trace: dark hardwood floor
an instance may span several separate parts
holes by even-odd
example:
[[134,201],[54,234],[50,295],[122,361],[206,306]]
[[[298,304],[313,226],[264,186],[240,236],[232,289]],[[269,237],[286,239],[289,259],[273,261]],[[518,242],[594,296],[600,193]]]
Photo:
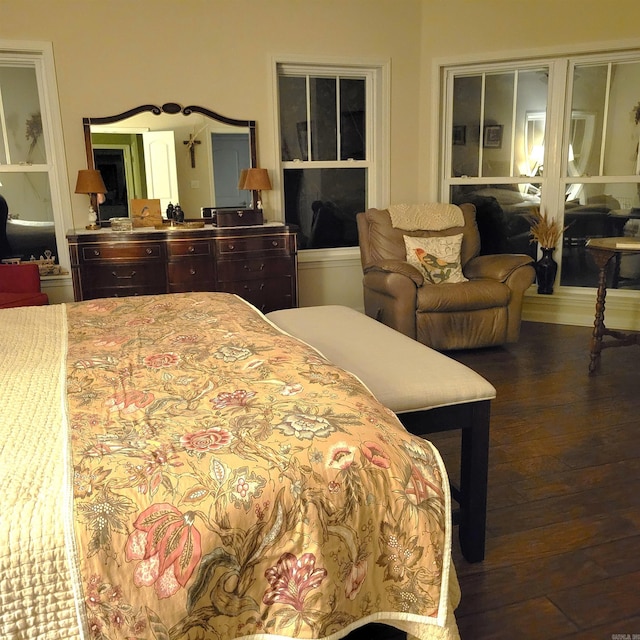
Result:
[[[456,614],[462,640],[506,639],[531,640],[611,640],[617,633],[627,640],[640,639],[640,350],[638,346],[604,349],[598,373],[588,376],[590,328],[524,322],[520,342],[510,346],[447,354],[479,372],[497,388],[497,398],[492,404],[486,560],[482,563],[468,564],[462,557],[455,541],[454,556],[463,598]],[[458,473],[459,439],[454,431],[429,436],[441,452],[451,475]]]

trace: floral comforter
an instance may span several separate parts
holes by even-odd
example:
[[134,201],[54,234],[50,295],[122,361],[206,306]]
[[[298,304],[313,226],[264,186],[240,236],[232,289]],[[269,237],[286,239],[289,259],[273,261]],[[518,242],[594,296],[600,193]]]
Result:
[[355,377],[329,363],[315,350],[278,330],[250,305],[232,294],[196,293],[89,301],[66,305],[69,337],[67,360],[67,407],[72,443],[74,530],[79,559],[78,570],[83,602],[82,622],[91,638],[205,639],[228,640],[258,635],[303,638],[339,637],[368,621],[384,621],[424,638],[457,637],[448,598],[450,559],[450,510],[447,481],[440,457],[431,444],[407,433],[391,412],[377,402]]

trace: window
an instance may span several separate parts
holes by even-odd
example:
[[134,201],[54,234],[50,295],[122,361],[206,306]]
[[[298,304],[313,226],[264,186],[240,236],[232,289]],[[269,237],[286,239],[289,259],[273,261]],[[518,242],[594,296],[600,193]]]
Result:
[[[536,247],[530,244],[529,227],[524,214],[536,206],[568,226],[555,256],[561,264],[561,285],[597,287],[598,270],[584,247],[590,237],[640,235],[640,166],[637,155],[640,126],[640,96],[635,89],[640,81],[640,52],[619,53],[455,67],[445,69],[443,132],[444,149],[441,161],[442,197],[457,203],[472,201],[476,206],[484,253],[512,252],[536,254]],[[640,265],[634,255],[622,258],[620,286],[640,289]]]
[[47,258],[68,267],[69,261],[64,240],[71,208],[62,204],[64,189],[68,189],[63,154],[61,150],[61,129],[55,97],[51,48],[44,44],[40,50],[35,50],[32,43],[26,48],[17,43],[4,43],[0,40],[0,193],[6,201],[9,209],[9,218],[6,223],[6,237],[0,243],[0,258],[4,260],[18,259],[25,260]]
[[301,249],[314,249],[358,246],[356,214],[377,203],[385,190],[385,180],[375,180],[384,173],[378,160],[382,155],[379,150],[384,143],[380,122],[374,122],[376,113],[381,120],[387,114],[380,108],[383,92],[383,67],[358,67],[312,66],[297,64],[277,64],[280,151],[285,221],[299,226],[299,245]]

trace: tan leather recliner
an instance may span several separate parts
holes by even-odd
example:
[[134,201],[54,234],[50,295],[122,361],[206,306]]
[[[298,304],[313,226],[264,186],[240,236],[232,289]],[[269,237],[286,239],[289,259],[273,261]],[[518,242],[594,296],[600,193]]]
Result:
[[[389,210],[370,209],[357,215],[358,234],[363,272],[364,301],[366,314],[436,350],[451,350],[493,346],[517,341],[519,337],[523,292],[534,282],[535,274],[532,257],[516,254],[480,255],[480,238],[476,222],[474,204],[461,204],[465,223],[463,227],[456,227],[440,231],[406,231],[392,227]],[[469,282],[434,284],[430,283],[417,268],[407,262],[403,235],[426,237],[459,234],[463,233],[461,260],[464,275]]]

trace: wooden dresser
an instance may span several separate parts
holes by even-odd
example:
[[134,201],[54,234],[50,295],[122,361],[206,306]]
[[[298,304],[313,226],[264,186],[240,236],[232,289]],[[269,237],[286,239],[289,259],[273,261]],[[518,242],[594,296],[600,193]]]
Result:
[[67,234],[71,260],[75,301],[107,297],[154,294],[193,291],[223,291],[238,294],[264,312],[298,306],[296,229],[283,225],[267,224],[260,226],[219,228],[208,226],[202,229],[138,229],[131,231],[117,232],[105,229],[95,231],[75,230]]

